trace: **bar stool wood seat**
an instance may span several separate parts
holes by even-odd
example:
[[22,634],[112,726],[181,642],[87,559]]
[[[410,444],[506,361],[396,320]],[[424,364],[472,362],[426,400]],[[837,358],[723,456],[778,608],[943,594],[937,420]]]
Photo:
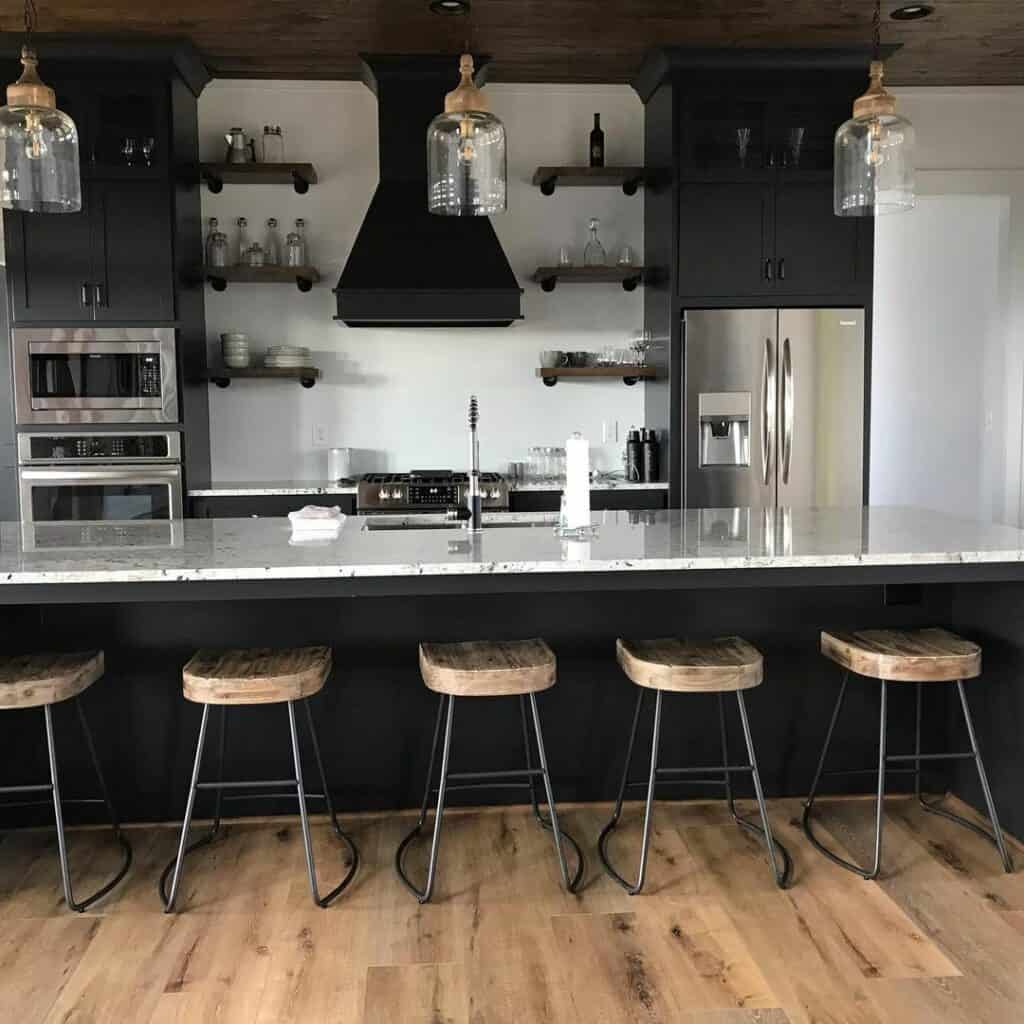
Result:
[[846,669],[859,675],[891,682],[946,682],[978,677],[981,672],[981,647],[939,627],[916,630],[867,630],[848,632],[822,631],[821,636],[821,650],[823,655]]
[[[633,896],[642,890],[645,878],[656,783],[697,783],[723,786],[731,815],[738,825],[758,837],[765,845],[776,884],[782,889],[788,884],[793,866],[789,852],[772,836],[743,693],[761,684],[764,674],[763,657],[755,647],[740,637],[729,636],[707,640],[673,638],[630,640],[619,638],[616,643],[617,659],[626,676],[639,688],[619,791],[612,816],[600,834],[598,845],[600,858],[607,873]],[[721,766],[671,768],[659,767],[662,698],[664,693],[717,693],[723,762]],[[612,864],[606,846],[620,819],[626,789],[645,785],[647,791],[639,868],[636,882],[628,881]],[[648,690],[656,691],[650,769],[646,779],[631,781],[629,775],[643,701]],[[730,765],[725,712],[724,694],[732,692],[736,694],[749,761],[747,765]],[[742,817],[736,809],[731,775],[750,772],[760,813],[761,825]]]
[[204,649],[197,651],[183,669],[183,693],[186,699],[197,703],[221,705],[255,705],[302,700],[314,695],[322,689],[331,672],[332,660],[330,648],[323,646],[279,650],[262,648],[254,649],[234,649],[221,651]]
[[[582,878],[585,864],[581,849],[573,837],[560,828],[552,788],[535,694],[554,686],[558,668],[555,655],[544,640],[537,638],[525,640],[442,643],[421,643],[419,650],[420,669],[425,686],[440,695],[423,800],[416,825],[403,839],[394,855],[397,875],[422,904],[432,899],[446,793],[451,790],[528,788],[534,815],[543,829],[552,832],[562,880],[569,892],[575,892]],[[518,696],[525,752],[525,769],[508,771],[450,772],[449,761],[456,698]],[[405,851],[423,830],[432,793],[437,791],[437,801],[432,841],[425,883],[422,888],[413,883],[404,869]],[[527,716],[527,701],[530,707],[540,766],[533,768],[531,739]],[[570,878],[562,838],[573,848],[577,859],[577,871]],[[536,788],[537,775],[543,782],[550,816],[545,817],[540,809]],[[432,789],[432,782],[442,728],[444,722],[439,785]]]
[[422,643],[419,648],[420,668],[425,685],[434,692],[455,696],[506,696],[538,693],[555,685],[557,658],[542,638],[515,641],[436,643]]
[[104,656],[102,651],[89,652],[29,654],[12,656],[0,659],[0,708],[28,708],[55,704],[78,696],[104,674]]
[[[197,651],[183,668],[183,694],[186,699],[203,705],[196,754],[176,858],[165,867],[158,886],[166,913],[174,909],[186,855],[214,841],[220,832],[222,800],[252,799],[254,789],[293,789],[299,805],[308,880],[314,904],[325,908],[348,887],[358,869],[359,855],[353,840],[341,829],[327,784],[309,699],[322,689],[332,670],[332,651],[325,646],[282,649],[259,648]],[[226,716],[228,708],[282,703],[287,705],[294,775],[291,779],[224,781],[223,771],[226,742]],[[331,891],[321,897],[317,880],[307,806],[309,798],[324,800],[335,836],[347,847],[349,860],[347,874]],[[307,793],[304,785],[295,704],[302,701],[323,792]],[[217,782],[199,782],[211,705],[221,706]],[[192,844],[187,843],[198,790],[215,790],[216,800],[212,827]],[[242,790],[244,795],[223,795],[225,790]],[[264,793],[266,797],[291,794]]]
[[[0,656],[0,710],[43,709],[50,775],[49,783],[0,787],[0,794],[22,795],[41,792],[50,793],[49,799],[20,801],[17,806],[52,804],[55,817],[63,892],[68,908],[78,912],[85,911],[113,889],[126,875],[132,862],[132,848],[121,829],[102,771],[80,697],[91,686],[103,676],[105,668],[103,651],[98,650],[72,653],[55,652]],[[105,803],[115,837],[121,849],[121,864],[115,876],[85,899],[79,901],[75,899],[71,878],[63,811],[64,805]],[[101,798],[61,798],[52,706],[74,700],[81,731],[98,781]]]
[[730,692],[757,687],[763,680],[763,658],[759,651],[746,641],[738,637],[717,638],[709,642],[691,641],[673,637],[650,640],[616,640],[617,660],[627,677],[638,686],[656,690],[679,692]]
[[[868,880],[878,877],[881,865],[885,789],[887,774],[902,773],[913,774],[915,796],[924,810],[948,819],[979,834],[998,848],[1005,872],[1012,872],[1013,866],[997,816],[968,705],[964,681],[981,675],[982,651],[977,644],[940,627],[908,630],[874,629],[851,631],[822,631],[820,641],[821,653],[845,671],[812,786],[802,812],[803,829],[812,845],[832,861]],[[851,770],[825,771],[825,765],[851,674],[879,681],[881,693],[873,865],[866,869],[833,853],[816,837],[812,825],[812,809],[820,781],[825,776],[850,774]],[[921,762],[968,759],[975,761],[992,828],[991,832],[923,797],[921,787]],[[955,681],[971,748],[969,752],[922,753],[921,746],[923,687]],[[886,746],[889,683],[913,683],[916,687],[915,748],[913,754],[889,754]]]

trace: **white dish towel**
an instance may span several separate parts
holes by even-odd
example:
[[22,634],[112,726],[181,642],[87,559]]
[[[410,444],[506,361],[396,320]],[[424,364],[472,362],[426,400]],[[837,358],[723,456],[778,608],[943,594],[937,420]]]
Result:
[[342,514],[338,506],[327,507],[308,505],[300,509],[292,511],[288,515],[293,535],[303,535],[324,537],[336,534],[344,522],[346,517]]

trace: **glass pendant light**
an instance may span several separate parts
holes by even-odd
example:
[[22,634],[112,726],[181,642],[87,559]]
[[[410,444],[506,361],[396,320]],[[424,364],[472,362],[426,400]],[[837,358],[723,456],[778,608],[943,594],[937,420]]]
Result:
[[880,59],[880,0],[876,0],[873,22],[874,57],[870,66],[870,84],[868,90],[853,103],[853,116],[837,130],[834,145],[834,211],[837,216],[868,216],[906,211],[915,205],[914,130],[910,122],[896,113],[896,101],[882,85],[884,66]]
[[427,131],[428,205],[431,213],[453,216],[484,216],[505,211],[507,170],[505,129],[501,121],[487,110],[487,100],[473,82],[474,63],[471,54],[463,53],[459,65],[461,79],[457,87],[445,96],[445,111],[433,119]]
[[81,209],[78,132],[72,118],[56,108],[55,92],[40,80],[37,71],[37,57],[30,41],[36,17],[34,0],[26,0],[24,14],[26,38],[21,51],[22,74],[18,81],[7,86],[7,105],[0,109],[0,207],[27,212],[55,213],[76,212]]

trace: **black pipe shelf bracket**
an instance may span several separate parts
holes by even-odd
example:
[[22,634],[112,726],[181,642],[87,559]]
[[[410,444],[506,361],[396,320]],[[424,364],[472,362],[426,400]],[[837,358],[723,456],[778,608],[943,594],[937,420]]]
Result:
[[531,276],[531,280],[540,285],[543,291],[552,292],[560,280],[569,283],[591,284],[596,283],[620,283],[624,291],[632,292],[644,281],[644,267],[612,265],[610,266],[548,266],[538,267]]
[[225,163],[200,163],[200,173],[212,193],[221,193],[225,184],[268,185],[291,184],[297,194],[307,194],[311,185],[318,182],[317,172],[311,163],[271,163],[250,162],[241,164]]
[[620,167],[590,167],[562,166],[560,167],[538,167],[532,178],[532,184],[538,187],[543,195],[549,196],[553,195],[557,187],[620,187],[625,195],[632,196],[645,181],[645,168],[636,166]]
[[256,266],[206,267],[203,274],[215,291],[222,292],[226,289],[229,283],[250,284],[294,283],[300,292],[309,292],[315,283],[320,281],[319,271],[313,266],[303,266],[297,267],[274,265]]

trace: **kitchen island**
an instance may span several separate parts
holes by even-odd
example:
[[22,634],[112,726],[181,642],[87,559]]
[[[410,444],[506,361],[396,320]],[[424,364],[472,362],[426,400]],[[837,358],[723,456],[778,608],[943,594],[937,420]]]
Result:
[[[545,636],[559,657],[559,685],[542,698],[550,759],[562,800],[595,800],[613,795],[634,694],[615,663],[615,637],[739,633],[764,651],[767,681],[749,699],[768,794],[803,794],[808,786],[840,678],[817,651],[819,629],[946,625],[983,644],[984,674],[969,691],[997,802],[1009,831],[1024,834],[1021,671],[1024,666],[1024,532],[915,509],[860,507],[825,509],[736,509],[595,513],[596,535],[588,541],[565,541],[554,535],[551,517],[511,513],[486,516],[484,533],[474,537],[440,518],[350,517],[332,541],[294,541],[286,520],[256,519],[25,527],[0,523],[0,592],[3,651],[104,648],[108,673],[89,695],[101,747],[114,762],[115,792],[129,820],[179,817],[199,709],[181,699],[180,668],[196,647],[325,644],[334,648],[336,672],[317,702],[329,776],[344,809],[413,806],[425,768],[435,699],[419,681],[418,641]],[[278,708],[257,708],[233,714],[228,759],[239,778],[271,773],[288,759]],[[453,748],[454,764],[515,766],[520,756],[517,714],[498,700],[465,711],[494,727],[462,730]],[[667,702],[662,744],[690,763],[714,763],[718,756],[713,701],[709,698]],[[871,765],[875,755],[877,686],[854,686],[834,750],[837,763]],[[953,706],[939,687],[926,705],[926,749],[953,749],[960,741]],[[8,777],[32,761],[36,730],[7,723],[3,757]],[[893,695],[889,747],[909,750],[913,721],[910,689]],[[928,773],[931,789],[951,788],[978,804],[969,771],[953,768]]]

